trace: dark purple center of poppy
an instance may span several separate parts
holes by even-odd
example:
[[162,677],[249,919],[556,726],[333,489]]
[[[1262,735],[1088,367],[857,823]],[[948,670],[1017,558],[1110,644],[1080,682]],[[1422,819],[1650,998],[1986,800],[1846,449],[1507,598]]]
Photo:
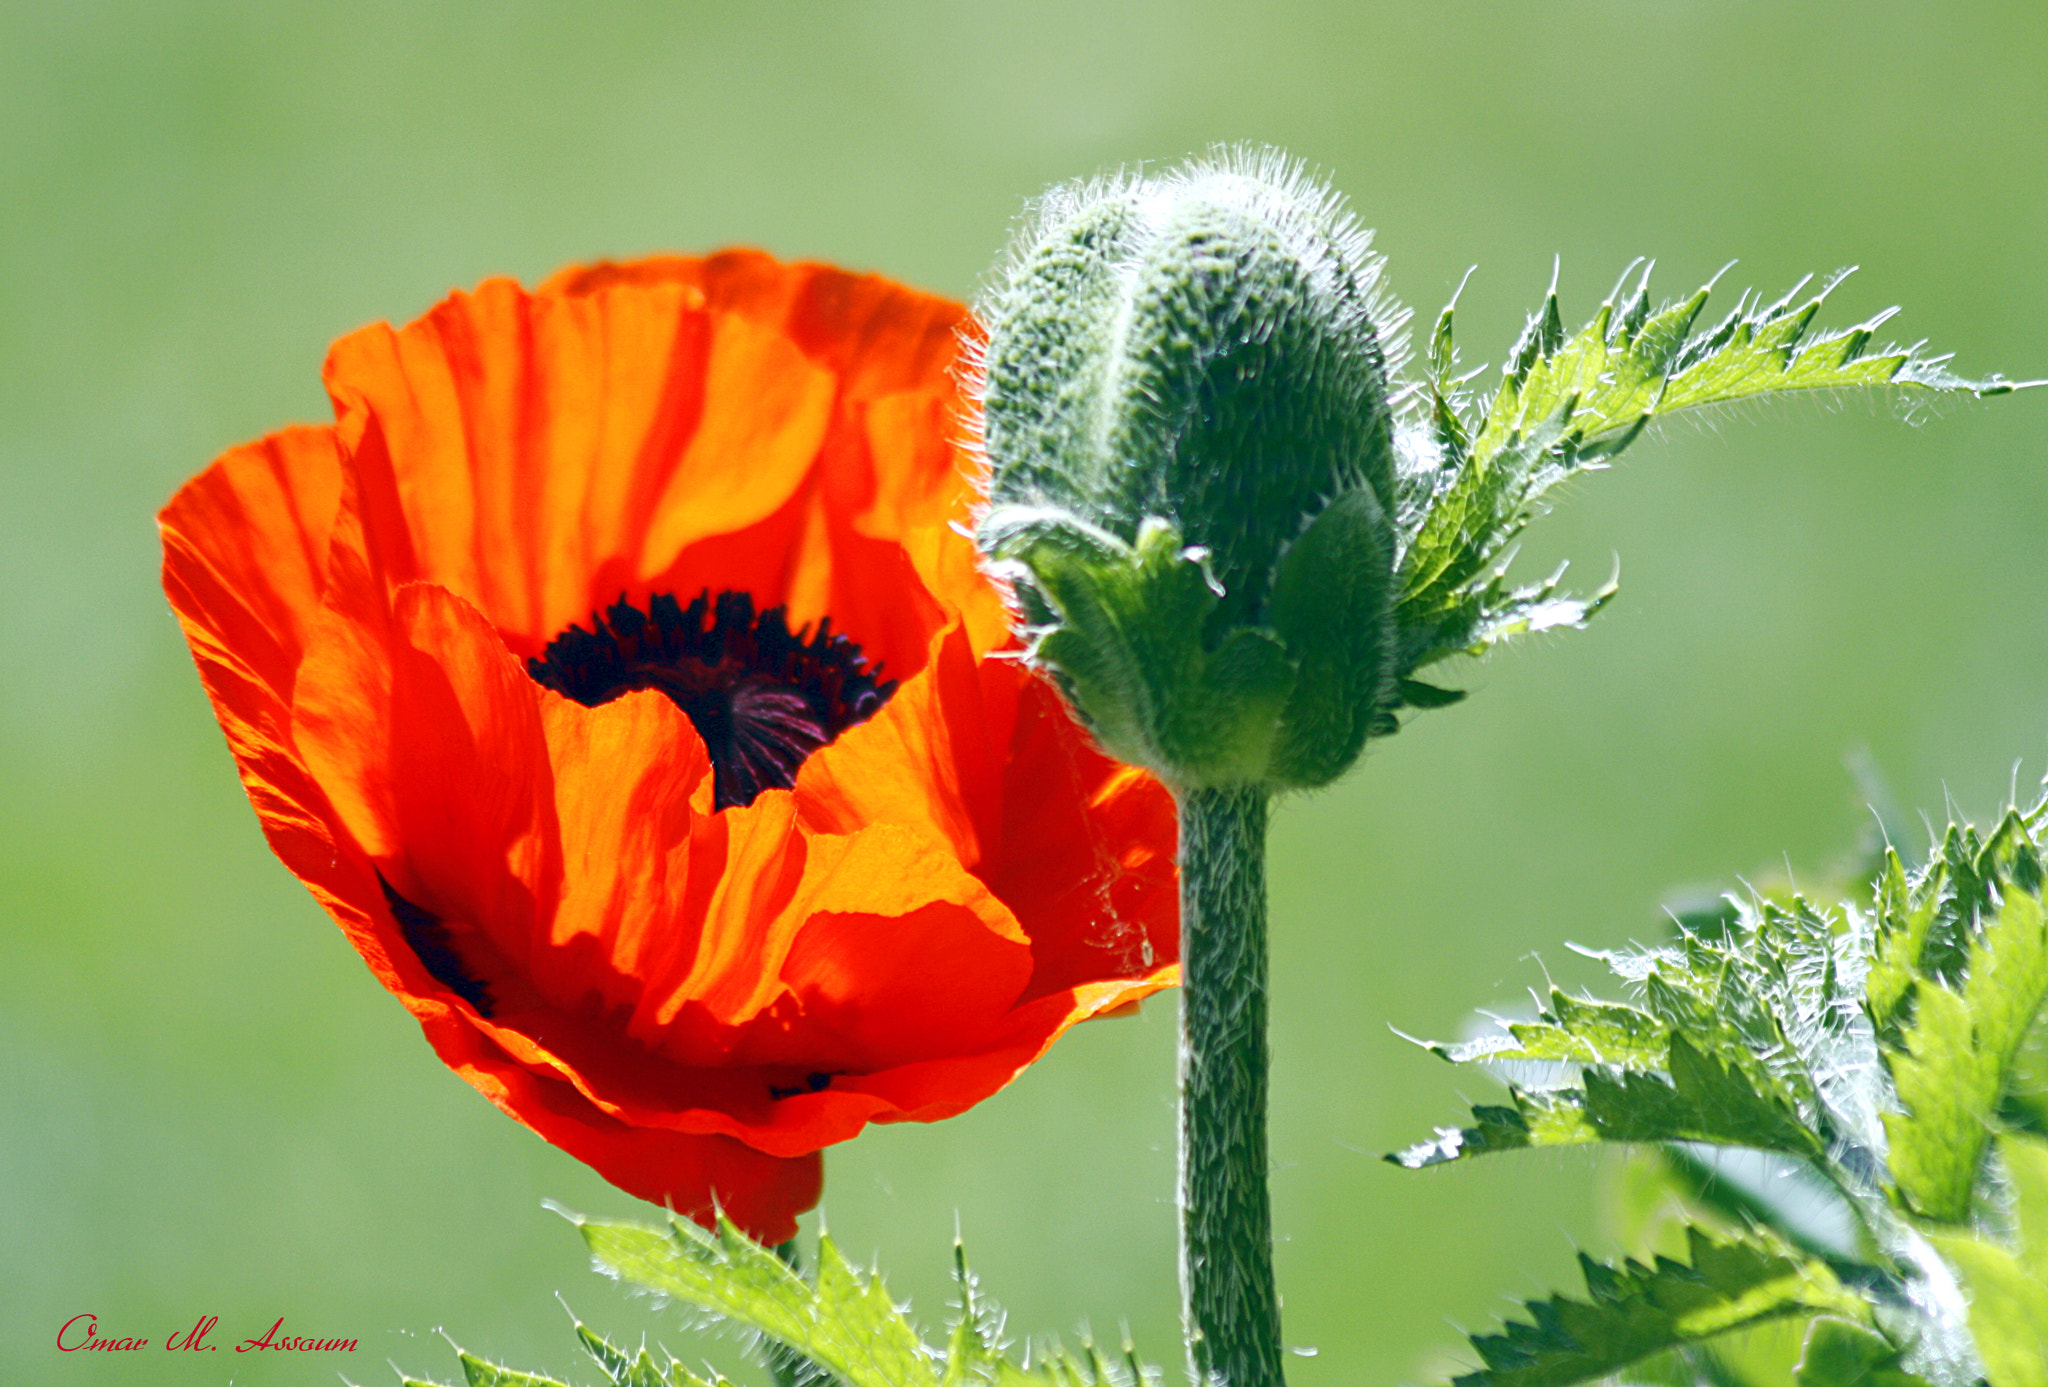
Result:
[[591,630],[572,624],[526,665],[534,680],[586,706],[596,707],[632,690],[659,689],[687,714],[704,741],[714,768],[715,808],[749,805],[765,788],[791,788],[804,759],[845,730],[871,717],[896,690],[896,681],[879,681],[880,664],[869,667],[857,642],[832,632],[829,618],[791,633],[783,606],[756,613],[751,595],[737,590],[711,595],[707,589],[685,607],[671,594],[653,594],[645,610],[623,599],[591,617]]

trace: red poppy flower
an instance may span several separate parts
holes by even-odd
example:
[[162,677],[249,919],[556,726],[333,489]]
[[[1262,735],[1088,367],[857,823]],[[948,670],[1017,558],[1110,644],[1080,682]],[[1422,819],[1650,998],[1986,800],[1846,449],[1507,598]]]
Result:
[[267,837],[455,1070],[505,1111],[630,1192],[703,1219],[716,1203],[758,1237],[782,1241],[821,1189],[820,1149],[876,1121],[933,1120],[958,1113],[1007,1084],[1066,1028],[1174,983],[1177,951],[1171,800],[1157,783],[1092,751],[1048,688],[1003,654],[1005,616],[961,531],[971,500],[952,373],[963,309],[874,278],[735,253],[569,270],[532,292],[494,279],[397,331],[379,324],[338,341],[324,371],[337,423],[289,429],[220,457],[163,510],[166,586]]

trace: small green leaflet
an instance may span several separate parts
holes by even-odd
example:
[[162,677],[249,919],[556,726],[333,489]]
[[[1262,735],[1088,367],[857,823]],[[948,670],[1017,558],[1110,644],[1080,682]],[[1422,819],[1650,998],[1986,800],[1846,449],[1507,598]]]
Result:
[[1588,1294],[1584,1300],[1557,1296],[1525,1303],[1529,1321],[1509,1321],[1499,1333],[1472,1336],[1484,1367],[1454,1379],[1455,1387],[1562,1387],[1613,1373],[1652,1355],[1704,1341],[1719,1334],[1784,1316],[1828,1313],[1866,1321],[1868,1308],[1820,1261],[1798,1255],[1762,1235],[1720,1239],[1690,1227],[1686,1262],[1660,1257],[1648,1266],[1630,1259],[1615,1267],[1579,1255]]
[[2048,801],[2030,812],[2010,811],[1987,837],[1966,826],[1952,826],[1927,868],[1907,880],[1893,857],[1878,879],[1879,926],[1871,971],[1871,1005],[1900,1110],[1886,1113],[1891,1175],[1908,1209],[1922,1217],[1949,1224],[1968,1221],[1986,1149],[2020,1070],[2023,1048],[2048,998],[2048,922],[2039,903],[2044,873],[2037,836],[2048,823]]
[[1915,1017],[1891,1058],[1892,1077],[1907,1111],[1884,1115],[1891,1142],[1890,1165],[1895,1181],[1914,1211],[1924,1217],[1951,1223],[1965,1222],[1972,1214],[1972,1194],[2012,1064],[2048,992],[2048,918],[2038,897],[2014,890],[1971,946],[1966,987],[1959,993],[1929,981],[1917,990]]
[[1926,1387],[1925,1380],[1899,1367],[1901,1355],[1880,1333],[1853,1322],[1828,1315],[1813,1320],[1794,1374],[1794,1387]]

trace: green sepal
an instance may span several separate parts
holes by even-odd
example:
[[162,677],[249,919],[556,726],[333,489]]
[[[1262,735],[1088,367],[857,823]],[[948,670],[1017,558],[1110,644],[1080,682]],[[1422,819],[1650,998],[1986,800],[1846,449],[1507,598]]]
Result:
[[1401,679],[1396,684],[1397,706],[1426,710],[1447,707],[1464,700],[1468,696],[1465,690],[1446,689],[1417,680]]
[[1333,781],[1355,762],[1381,709],[1389,703],[1395,655],[1390,617],[1393,540],[1390,522],[1371,490],[1361,489],[1342,495],[1325,508],[1285,553],[1278,568],[1265,619],[1296,666],[1297,675],[1279,727],[1265,779],[1272,786],[1310,789]]
[[1044,604],[1054,621],[1028,632],[1030,658],[1052,669],[1073,706],[1108,753],[1154,770],[1172,783],[1218,785],[1260,782],[1271,766],[1280,719],[1296,683],[1295,665],[1273,633],[1257,628],[1210,629],[1222,598],[1199,549],[1184,545],[1172,524],[1156,518],[1145,520],[1133,545],[1057,511],[994,513],[983,524],[997,572]]

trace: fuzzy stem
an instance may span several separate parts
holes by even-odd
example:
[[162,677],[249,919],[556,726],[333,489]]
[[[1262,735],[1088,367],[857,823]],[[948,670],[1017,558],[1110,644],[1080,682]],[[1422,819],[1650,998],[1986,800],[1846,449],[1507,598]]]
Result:
[[1183,1309],[1190,1360],[1198,1385],[1220,1380],[1229,1387],[1283,1387],[1278,1301],[1272,1268],[1267,1139],[1267,958],[1264,862],[1268,793],[1257,787],[1187,789],[1179,795],[1182,947],[1179,1191]]

